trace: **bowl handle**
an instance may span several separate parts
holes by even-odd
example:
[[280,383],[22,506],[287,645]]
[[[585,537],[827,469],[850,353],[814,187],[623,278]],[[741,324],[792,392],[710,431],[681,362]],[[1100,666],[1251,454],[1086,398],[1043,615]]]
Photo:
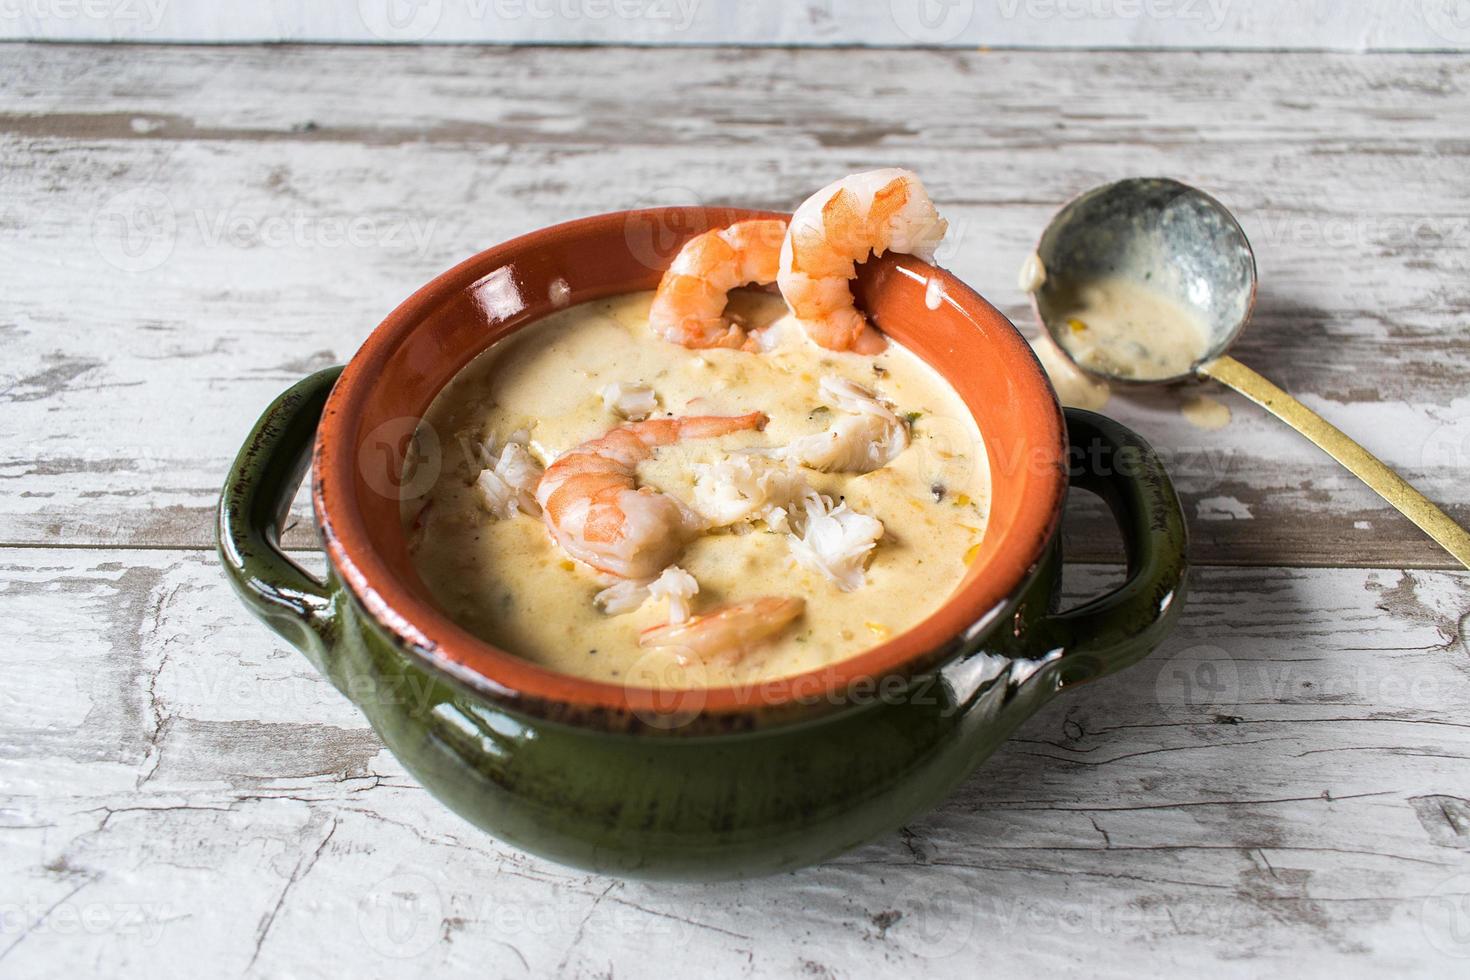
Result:
[[1070,686],[1109,674],[1142,659],[1160,643],[1182,610],[1187,581],[1187,529],[1179,500],[1160,457],[1140,436],[1113,420],[1087,410],[1065,410],[1070,445],[1068,462],[1071,484],[1103,497],[1121,530],[1126,552],[1127,572],[1125,582],[1115,590],[1062,613],[1047,616],[1040,631],[1052,650],[1063,651],[1059,672],[1060,686]]
[[224,483],[218,510],[217,545],[219,556],[233,587],[256,616],[314,661],[325,674],[325,655],[336,639],[335,613],[328,588],[286,555],[280,545],[280,530],[305,472],[327,396],[343,370],[340,366],[322,370],[300,381],[277,398],[261,416],[237,456]]

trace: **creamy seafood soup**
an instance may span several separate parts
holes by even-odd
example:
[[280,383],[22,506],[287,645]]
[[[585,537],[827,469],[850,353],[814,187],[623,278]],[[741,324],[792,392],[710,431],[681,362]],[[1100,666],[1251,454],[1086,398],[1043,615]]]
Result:
[[1080,365],[1108,376],[1143,381],[1172,378],[1190,374],[1194,365],[1204,359],[1209,348],[1210,330],[1198,314],[1149,286],[1119,277],[1103,277],[1071,285],[1054,296],[1048,325],[1061,344]]
[[[684,688],[746,684],[812,670],[859,653],[923,621],[954,591],[977,554],[989,505],[989,473],[979,430],[956,392],[918,357],[892,342],[876,356],[836,353],[814,345],[787,314],[779,296],[745,289],[731,294],[730,309],[757,336],[761,350],[689,349],[659,340],[648,328],[653,292],[643,292],[572,306],[533,324],[481,354],[454,378],[427,411],[406,465],[404,486],[424,489],[403,501],[402,515],[415,566],[438,606],[484,641],[559,672],[614,683]],[[646,541],[613,572],[588,552],[575,553],[577,535],[593,535],[585,499],[623,478],[637,496],[615,497]],[[764,420],[721,423],[723,434],[656,423],[690,416]],[[624,445],[625,435],[587,444],[621,425],[643,433],[642,442]]]

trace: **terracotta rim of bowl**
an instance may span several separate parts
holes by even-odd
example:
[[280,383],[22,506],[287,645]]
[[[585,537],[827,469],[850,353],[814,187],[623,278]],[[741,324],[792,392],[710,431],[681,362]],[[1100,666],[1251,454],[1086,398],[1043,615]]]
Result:
[[[979,556],[951,598],[918,625],[853,657],[810,672],[746,687],[659,690],[592,681],[552,671],[476,638],[436,609],[411,565],[392,484],[386,492],[365,450],[402,442],[446,382],[477,353],[528,323],[568,305],[654,286],[679,244],[696,233],[743,219],[790,215],[730,208],[683,207],[609,213],[541,229],[479,253],[428,283],[386,317],[345,368],[326,405],[314,453],[313,505],[326,551],[340,579],[363,609],[407,650],[474,691],[509,708],[568,723],[622,731],[669,729],[688,734],[741,730],[794,720],[857,702],[853,690],[928,670],[995,624],[1039,563],[1058,526],[1067,484],[1065,426],[1055,395],[1028,343],[999,311],[948,272],[903,254],[872,259],[854,286],[860,305],[895,339],[930,363],[960,394],[979,424],[989,459],[993,501]],[[986,423],[993,414],[1008,423],[994,432]]]

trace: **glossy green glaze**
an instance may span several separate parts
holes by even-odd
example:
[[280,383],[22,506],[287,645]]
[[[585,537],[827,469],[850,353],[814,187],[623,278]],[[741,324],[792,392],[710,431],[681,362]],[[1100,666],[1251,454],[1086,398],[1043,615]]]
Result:
[[1101,494],[1113,508],[1127,544],[1129,573],[1120,589],[1067,613],[1054,612],[1061,567],[1059,535],[1008,604],[954,642],[939,668],[925,676],[888,679],[874,691],[852,691],[841,706],[814,711],[808,720],[736,734],[685,736],[676,729],[622,735],[546,720],[496,706],[391,640],[332,571],[326,583],[316,582],[279,551],[277,528],[305,467],[317,420],[336,369],[305,379],[269,407],[232,468],[221,500],[219,548],[223,563],[239,594],[266,623],[299,648],[363,711],[391,751],[431,793],[474,824],[515,846],[567,864],[614,874],[691,879],[755,876],[815,863],[898,827],[940,802],[1030,715],[1063,689],[1127,666],[1146,655],[1166,633],[1182,607],[1186,576],[1185,527],[1176,496],[1158,458],[1136,435],[1100,415],[1068,410],[1072,484]]

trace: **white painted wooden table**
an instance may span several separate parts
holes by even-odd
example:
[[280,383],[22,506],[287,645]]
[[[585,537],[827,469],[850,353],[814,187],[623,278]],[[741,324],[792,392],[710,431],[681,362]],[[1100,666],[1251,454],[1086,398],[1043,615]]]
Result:
[[[1149,663],[1055,702],[933,815],[828,865],[773,879],[709,886],[643,884],[582,874],[510,850],[446,813],[407,777],[351,707],[236,603],[213,562],[211,508],[225,468],[259,409],[303,373],[348,358],[375,322],[416,285],[470,252],[554,220],[642,203],[699,200],[785,208],[834,175],[870,165],[909,164],[924,175],[958,232],[943,260],[1030,330],[1014,271],[1055,204],[1091,184],[1133,173],[1169,173],[1211,189],[1237,210],[1260,253],[1263,302],[1241,355],[1355,433],[1463,520],[1470,520],[1470,56],[1420,55],[546,49],[10,47],[0,46],[0,616],[7,634],[0,691],[0,976],[385,975],[453,967],[483,975],[952,976],[1073,969],[1090,974],[1463,975],[1470,966],[1470,577],[1327,460],[1239,399],[1223,432],[1195,430],[1166,395],[1108,405],[1168,453],[1192,521],[1197,576],[1181,629]],[[1070,520],[1069,593],[1080,597],[1117,578],[1116,550],[1096,507]],[[310,550],[309,518],[289,541]]]

